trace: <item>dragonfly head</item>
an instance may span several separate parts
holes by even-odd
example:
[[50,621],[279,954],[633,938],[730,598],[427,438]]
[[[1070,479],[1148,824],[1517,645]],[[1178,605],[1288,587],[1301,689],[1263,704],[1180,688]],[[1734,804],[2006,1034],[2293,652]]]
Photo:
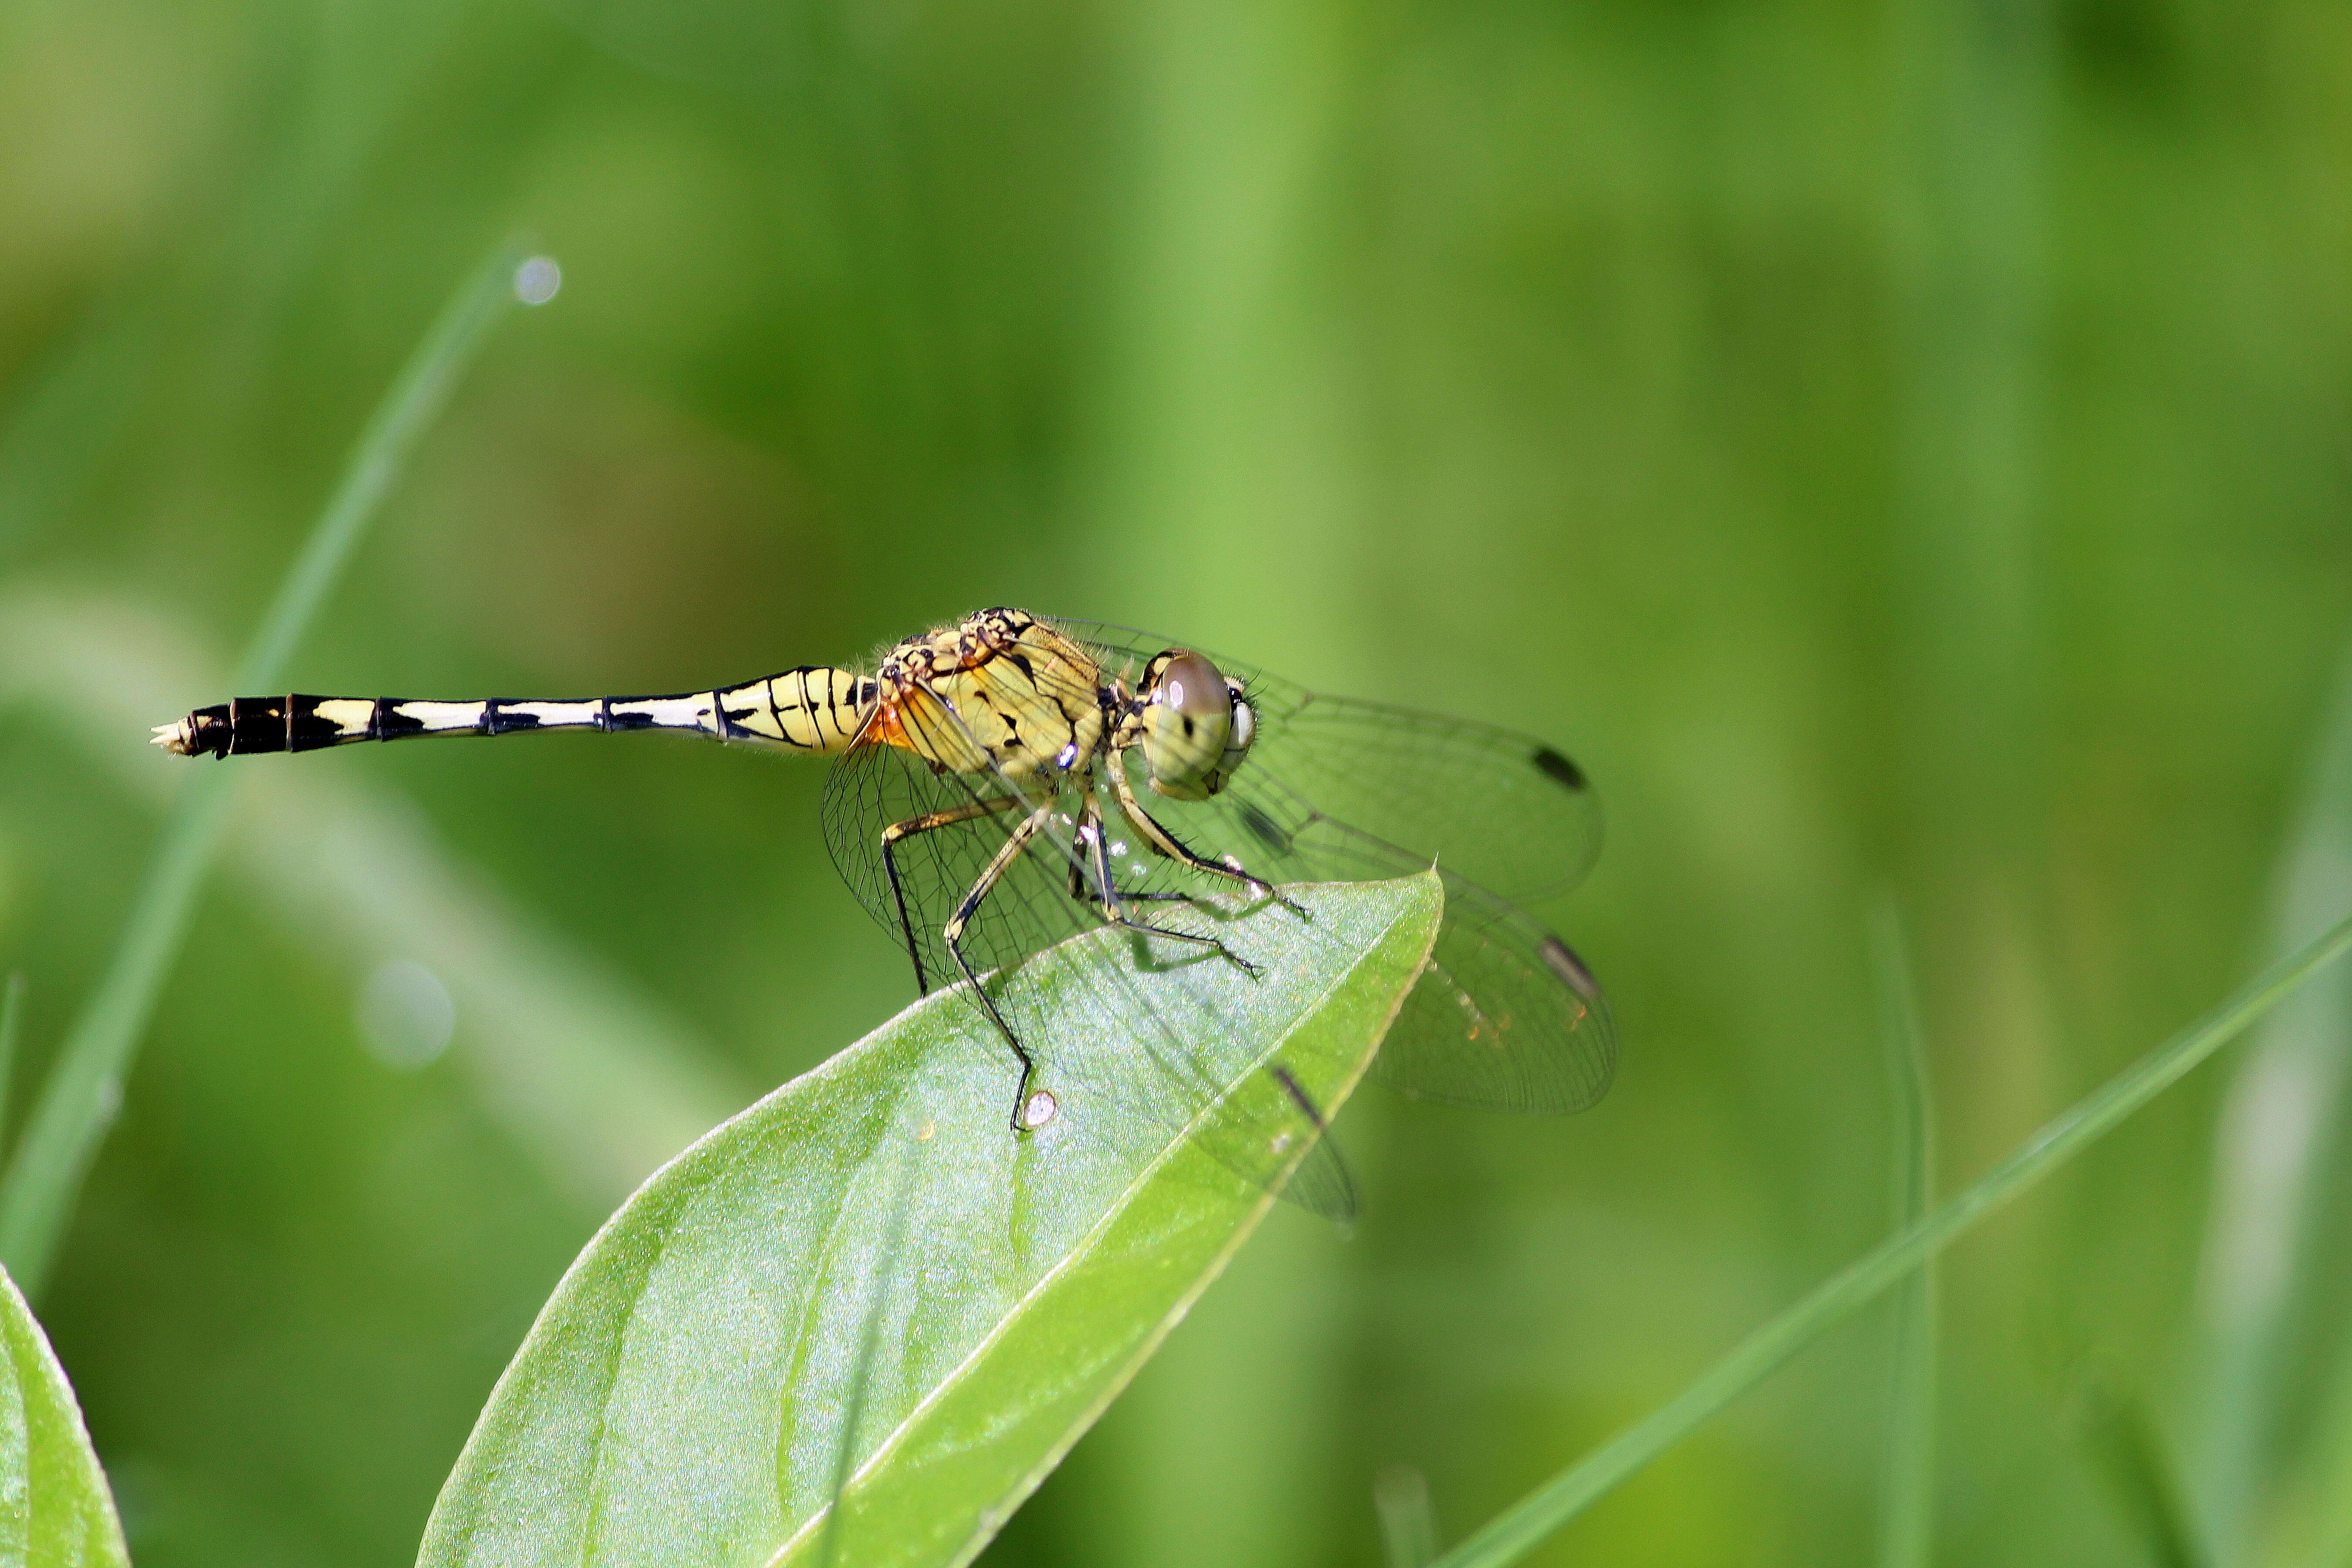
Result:
[[1222,674],[1207,658],[1190,650],[1171,649],[1156,656],[1147,667],[1136,702],[1150,788],[1160,795],[1181,800],[1204,800],[1219,792],[1245,758],[1255,738],[1255,716],[1238,682]]

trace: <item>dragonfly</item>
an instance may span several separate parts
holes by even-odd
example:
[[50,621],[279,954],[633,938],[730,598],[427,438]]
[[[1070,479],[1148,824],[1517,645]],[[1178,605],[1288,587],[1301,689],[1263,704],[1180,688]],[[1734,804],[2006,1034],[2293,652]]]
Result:
[[[723,742],[832,758],[821,813],[830,856],[857,899],[909,956],[919,993],[960,983],[1008,1048],[1017,1072],[1009,1125],[1017,1137],[1055,1121],[1070,1088],[1043,1080],[1041,1028],[992,994],[989,978],[1087,930],[1114,926],[1184,961],[1256,966],[1221,934],[1220,895],[1307,916],[1282,890],[1286,884],[1373,879],[1436,869],[1445,908],[1429,963],[1402,1002],[1370,1074],[1410,1097],[1522,1114],[1573,1112],[1598,1101],[1612,1080],[1617,1050],[1609,1006],[1591,968],[1524,905],[1575,887],[1597,858],[1602,818],[1584,772],[1550,744],[1501,727],[1315,691],[1171,638],[999,606],[891,646],[868,669],[808,665],[727,687],[661,696],[442,700],[282,694],[202,707],[155,731],[154,742],[176,755],[222,758],[405,739],[581,730],[687,731]],[[1322,1112],[1277,1062],[1265,1115],[1287,1128],[1218,1156],[1309,1207],[1346,1215],[1353,1193],[1332,1160],[1314,1177],[1282,1153],[1299,1133],[1322,1143]],[[1164,1023],[1147,1057],[1157,1088],[1125,1100],[1188,1115],[1192,1101],[1214,1095],[1213,1076],[1187,1065],[1188,1041],[1220,1027],[1206,1013]],[[1118,980],[1105,963],[1093,977],[1111,1001]]]

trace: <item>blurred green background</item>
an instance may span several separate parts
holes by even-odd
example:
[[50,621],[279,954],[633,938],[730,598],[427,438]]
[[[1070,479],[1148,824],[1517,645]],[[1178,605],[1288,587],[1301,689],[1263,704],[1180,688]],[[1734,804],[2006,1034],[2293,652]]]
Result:
[[[388,379],[484,248],[520,227],[563,264],[561,297],[499,327],[295,664],[299,689],[446,696],[671,690],[842,658],[994,602],[1160,628],[1321,686],[1512,723],[1576,754],[1611,803],[1611,844],[1587,889],[1551,910],[1613,994],[1625,1060],[1602,1108],[1564,1123],[1475,1117],[1365,1094],[1340,1122],[1368,1205],[1351,1238],[1283,1212],[988,1556],[990,1564],[1377,1563],[1372,1477],[1420,1466],[1450,1539],[1670,1394],[1739,1334],[1887,1228],[1891,1119],[1865,915],[1891,897],[1907,920],[1934,1064],[1946,1184],[1969,1176],[2352,894],[2352,709],[2335,694],[2352,605],[2352,13],[2318,0],[6,0],[0,7],[0,964],[30,979],[25,1093],[109,956],[181,768],[145,746],[147,726],[213,700]],[[698,1131],[902,1007],[905,963],[834,878],[815,826],[820,772],[680,742],[564,737],[499,745],[372,749],[258,764],[42,1307],[146,1565],[404,1563],[475,1411],[562,1268],[630,1184]],[[2343,997],[2334,986],[2170,1096],[1947,1260],[1937,1561],[2124,1564],[2163,1556],[2130,1457],[2150,1458],[2221,1560],[2284,1550],[2352,1448],[2344,1306]],[[1817,1563],[1873,1559],[1890,1369],[1884,1310],[1846,1329],[1554,1540],[1542,1563]],[[415,973],[454,1004],[450,1047],[415,1011]]]

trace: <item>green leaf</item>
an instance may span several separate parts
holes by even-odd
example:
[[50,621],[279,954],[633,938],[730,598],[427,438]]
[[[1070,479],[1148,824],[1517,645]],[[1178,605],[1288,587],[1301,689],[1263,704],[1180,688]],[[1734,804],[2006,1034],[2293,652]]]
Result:
[[[1879,1557],[1880,1568],[1927,1568],[1933,1562],[1937,1331],[1936,1260],[1930,1256],[1904,1280],[1895,1303],[1894,1375],[1886,1438]],[[1894,1218],[1898,1231],[1918,1225],[1933,1207],[1935,1113],[1927,1047],[1918,1016],[1916,984],[1899,910],[1891,899],[1879,907],[1873,923],[1874,956],[1882,1008],[1882,1043],[1895,1117]]]
[[5,1360],[0,1363],[0,1568],[52,1568],[128,1563],[129,1559],[104,1474],[91,1447],[74,1395],[44,1333],[11,1278],[0,1269],[0,1342],[5,1342]]
[[[962,994],[938,994],[732,1120],[656,1174],[599,1233],[560,1285],[494,1393],[428,1523],[420,1564],[859,1563],[921,1565],[969,1562],[1089,1426],[1225,1264],[1274,1200],[1231,1156],[1287,1100],[1265,1068],[1277,1060],[1318,1105],[1335,1110],[1355,1086],[1428,952],[1443,910],[1439,883],[1427,874],[1399,881],[1289,889],[1310,918],[1269,906],[1231,918],[1222,934],[1259,967],[1255,977],[1222,962],[1131,963],[1133,938],[1097,931],[1042,953],[1001,982],[1006,1000],[1084,1049],[1041,1064],[1040,1082],[1064,1095],[1062,1115],[1025,1136],[1007,1128],[1014,1076],[1006,1048]],[[1174,1017],[1211,1005],[1231,1027],[1185,1038],[1202,1072],[1232,1093],[1192,1127],[1154,1111],[1153,1094],[1091,1091],[1153,1081],[1151,1033],[1101,994],[1103,973],[1118,974],[1118,1001]],[[1312,1139],[1281,1146],[1295,1167]],[[837,1521],[827,1507],[846,1474]]]

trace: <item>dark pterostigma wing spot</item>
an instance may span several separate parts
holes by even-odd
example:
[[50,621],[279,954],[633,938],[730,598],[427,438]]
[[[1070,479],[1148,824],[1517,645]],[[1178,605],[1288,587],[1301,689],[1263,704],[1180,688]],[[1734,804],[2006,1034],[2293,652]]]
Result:
[[1533,754],[1531,760],[1538,770],[1570,790],[1580,792],[1588,788],[1588,781],[1577,764],[1566,756],[1549,747],[1540,747]]
[[1601,989],[1596,979],[1579,956],[1557,936],[1548,934],[1538,951],[1543,961],[1563,983],[1587,1001],[1598,1002]]

